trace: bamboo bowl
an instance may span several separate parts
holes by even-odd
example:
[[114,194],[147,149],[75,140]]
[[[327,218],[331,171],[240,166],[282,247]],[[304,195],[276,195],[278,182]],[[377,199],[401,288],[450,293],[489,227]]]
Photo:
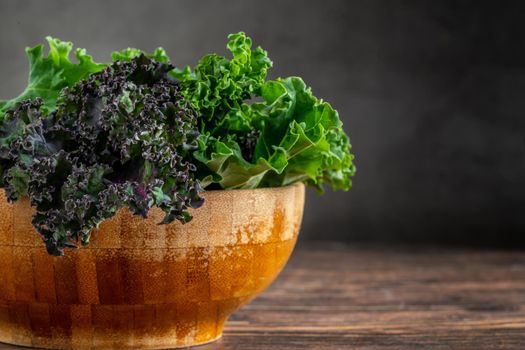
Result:
[[188,224],[157,225],[164,215],[160,209],[154,208],[147,219],[140,218],[123,209],[93,232],[91,245],[74,250],[67,250],[64,257],[49,256],[31,223],[32,210],[27,199],[11,204],[6,201],[4,191],[0,192],[0,342],[43,348],[78,349],[173,348],[203,344],[220,338],[225,321],[231,313],[263,291],[275,278],[286,263],[296,242],[304,206],[304,185],[296,184],[286,187],[249,190],[211,191],[204,193],[205,203],[200,209],[193,211],[194,219]]

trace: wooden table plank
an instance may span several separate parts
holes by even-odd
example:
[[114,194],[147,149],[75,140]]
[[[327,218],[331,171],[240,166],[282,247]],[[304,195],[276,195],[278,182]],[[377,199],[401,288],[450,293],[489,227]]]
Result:
[[[226,327],[224,338],[219,342],[198,348],[204,350],[265,349],[475,349],[525,349],[525,251],[481,251],[452,249],[421,248],[347,247],[340,245],[298,249],[276,283],[255,301],[232,316]],[[6,345],[0,349],[20,349]]]

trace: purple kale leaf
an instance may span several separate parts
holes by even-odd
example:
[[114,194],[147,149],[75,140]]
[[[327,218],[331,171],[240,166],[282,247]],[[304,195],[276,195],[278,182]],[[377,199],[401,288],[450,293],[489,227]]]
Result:
[[90,231],[102,221],[113,216],[117,210],[125,206],[134,213],[146,217],[151,206],[158,206],[166,213],[163,224],[178,220],[184,223],[192,219],[187,209],[202,206],[201,187],[195,176],[196,168],[189,160],[192,152],[197,149],[198,130],[196,113],[181,95],[178,83],[166,74],[172,68],[169,64],[158,62],[141,55],[128,62],[119,61],[69,88],[62,89],[55,111],[47,114],[40,99],[23,101],[7,112],[0,126],[0,180],[9,200],[13,201],[28,195],[36,211],[32,223],[42,237],[50,254],[63,255],[65,247],[74,247],[79,239],[84,245],[89,243]]

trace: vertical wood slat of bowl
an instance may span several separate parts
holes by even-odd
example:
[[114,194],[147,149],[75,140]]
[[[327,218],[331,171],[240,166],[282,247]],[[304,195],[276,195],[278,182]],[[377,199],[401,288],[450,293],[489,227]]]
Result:
[[270,284],[285,264],[294,247],[300,227],[304,203],[304,185],[297,184],[285,187],[250,190],[216,191],[204,192],[205,202],[203,207],[193,211],[194,219],[188,224],[157,225],[163,214],[159,208],[153,208],[146,219],[132,215],[127,209],[120,210],[113,218],[102,223],[98,230],[93,231],[91,245],[74,250],[66,250],[65,257],[52,257],[48,255],[38,235],[31,226],[32,209],[26,199],[11,204],[6,201],[4,192],[0,193],[0,316],[0,341],[27,346],[68,349],[153,348],[181,347],[205,343],[220,337],[225,320],[234,311],[257,295]]

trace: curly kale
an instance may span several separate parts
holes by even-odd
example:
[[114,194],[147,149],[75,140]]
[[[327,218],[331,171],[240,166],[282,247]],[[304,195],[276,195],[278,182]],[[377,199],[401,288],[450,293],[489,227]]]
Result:
[[231,54],[230,59],[214,54],[204,56],[194,68],[176,69],[169,73],[181,80],[181,92],[192,104],[200,115],[200,126],[199,149],[194,154],[201,182],[205,188],[251,188],[284,186],[296,182],[303,182],[322,191],[327,184],[335,190],[349,190],[352,184],[350,179],[356,171],[350,144],[337,111],[328,103],[314,96],[310,87],[299,77],[290,77],[282,79],[267,80],[267,71],[273,64],[261,47],[252,48],[252,40],[241,32],[229,35],[227,47]]
[[28,195],[36,211],[32,223],[41,235],[50,254],[63,255],[65,247],[74,247],[79,240],[84,244],[89,243],[90,231],[102,221],[113,216],[119,208],[126,206],[134,213],[146,217],[151,206],[159,206],[166,214],[162,223],[169,223],[175,220],[186,222],[192,218],[187,209],[199,207],[203,201],[199,194],[202,190],[195,176],[196,166],[188,161],[190,154],[197,149],[199,135],[196,112],[182,96],[177,82],[167,75],[172,66],[141,55],[128,61],[118,61],[70,87],[64,88],[57,100],[56,109],[49,113],[41,99],[26,100],[7,111],[0,128],[0,180],[11,202]]
[[321,191],[328,185],[335,190],[349,190],[356,170],[350,142],[338,113],[330,104],[315,96],[309,86],[299,77],[267,79],[267,73],[273,64],[264,49],[252,46],[252,40],[242,32],[228,35],[227,49],[232,53],[229,58],[214,54],[205,55],[193,68],[175,69],[162,47],[150,53],[131,48],[112,53],[113,63],[97,63],[82,49],[75,49],[76,62],[69,60],[73,44],[48,37],[49,51],[45,56],[42,44],[26,50],[30,63],[28,87],[22,94],[10,100],[0,100],[0,185],[12,202],[27,195],[36,210],[33,222],[51,254],[62,255],[65,247],[74,247],[77,242],[88,243],[91,229],[126,206],[135,214],[146,216],[152,206],[159,206],[166,214],[161,223],[186,222],[192,219],[187,209],[201,206],[201,189],[247,189],[284,186],[296,182],[302,182]]

